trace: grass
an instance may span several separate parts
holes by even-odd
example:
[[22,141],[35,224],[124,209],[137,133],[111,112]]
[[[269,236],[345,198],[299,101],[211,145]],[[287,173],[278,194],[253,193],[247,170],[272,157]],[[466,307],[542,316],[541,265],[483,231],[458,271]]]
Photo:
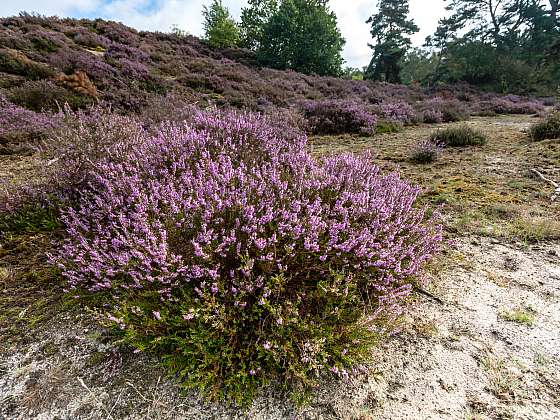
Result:
[[507,400],[515,399],[520,394],[523,383],[521,379],[521,376],[508,367],[504,359],[493,355],[488,352],[481,360],[481,365],[487,373],[490,384],[489,390],[500,399]]
[[63,295],[61,282],[56,271],[46,262],[46,254],[51,248],[52,233],[46,233],[16,235],[0,241],[0,266],[4,268],[0,272],[0,288],[2,295],[0,302],[0,339],[6,346],[11,343],[32,340],[35,333],[46,327],[65,310],[65,299]]
[[[434,124],[408,128],[402,132],[366,138],[348,135],[312,137],[310,141],[311,152],[317,157],[338,153],[359,153],[370,152],[378,165],[386,171],[398,170],[403,177],[421,186],[423,192],[421,198],[424,203],[431,205],[442,205],[447,223],[447,234],[451,237],[466,235],[481,235],[505,241],[531,243],[560,239],[560,206],[550,203],[550,187],[531,175],[530,168],[544,169],[557,167],[560,157],[560,142],[550,141],[531,143],[521,129],[534,121],[530,116],[506,116],[493,117],[475,117],[467,124],[475,130],[483,129],[490,141],[483,147],[446,148],[437,160],[429,165],[418,165],[410,160],[411,148],[420,141],[429,137],[434,130]],[[435,127],[460,127],[462,124],[435,125]]]
[[518,308],[510,311],[503,311],[499,313],[500,318],[506,321],[512,322],[520,324],[529,326],[533,326],[535,322],[535,317],[534,312],[530,310]]

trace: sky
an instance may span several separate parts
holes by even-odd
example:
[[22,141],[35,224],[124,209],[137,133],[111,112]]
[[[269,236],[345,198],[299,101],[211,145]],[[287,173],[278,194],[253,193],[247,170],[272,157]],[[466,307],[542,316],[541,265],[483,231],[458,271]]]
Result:
[[[194,35],[202,35],[202,21],[201,12],[204,4],[209,4],[211,0],[42,0],[0,0],[0,16],[6,17],[16,15],[21,11],[34,12],[49,16],[56,15],[60,17],[93,18],[99,17],[122,22],[139,30],[155,30],[168,32],[173,24]],[[330,0],[330,7],[337,15],[339,28],[347,42],[343,52],[347,65],[360,68],[368,64],[371,56],[371,51],[367,43],[371,41],[368,25],[364,21],[375,12],[377,0]],[[420,28],[420,32],[413,37],[414,45],[421,46],[426,36],[434,32],[439,19],[445,16],[445,0],[410,0],[411,16]],[[223,4],[227,6],[234,17],[239,20],[241,9],[246,5],[246,0],[223,0]]]

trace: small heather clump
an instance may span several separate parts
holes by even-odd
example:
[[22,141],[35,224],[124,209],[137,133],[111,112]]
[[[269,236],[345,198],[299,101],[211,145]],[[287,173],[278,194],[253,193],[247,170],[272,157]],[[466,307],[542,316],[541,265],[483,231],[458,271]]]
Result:
[[[469,110],[466,105],[458,100],[454,99],[451,100],[440,97],[435,97],[425,101],[420,105],[421,111],[425,118],[429,118],[425,122],[453,122],[467,120],[469,117]],[[430,121],[431,116],[434,120]],[[441,113],[441,121],[439,117]]]
[[404,125],[412,123],[416,117],[416,112],[412,106],[405,102],[399,102],[395,103],[384,103],[379,105],[381,115],[386,121],[402,124]]
[[547,139],[560,139],[560,112],[555,112],[542,121],[535,124],[529,129],[529,135],[533,141],[541,141]]
[[89,179],[76,206],[62,213],[67,237],[58,254],[52,257],[68,281],[68,287],[82,297],[95,296],[108,312],[108,322],[124,335],[125,341],[142,350],[161,354],[166,364],[184,378],[187,386],[199,387],[211,396],[233,398],[240,402],[250,400],[255,389],[275,378],[286,384],[313,385],[320,372],[329,372],[344,378],[367,357],[369,346],[386,331],[402,311],[422,266],[438,249],[442,234],[438,215],[416,205],[419,190],[393,174],[383,175],[367,156],[341,155],[317,162],[307,153],[305,136],[269,123],[265,118],[249,114],[195,112],[185,123],[165,123],[151,136],[120,137],[89,172]]
[[452,127],[437,131],[433,133],[430,138],[432,141],[445,146],[454,147],[477,146],[486,144],[487,140],[486,136],[481,132],[465,125]]
[[443,145],[431,139],[425,139],[416,143],[410,153],[410,158],[412,162],[422,164],[431,163],[437,160],[440,154],[443,149]]
[[7,145],[29,145],[37,147],[37,142],[44,137],[58,125],[59,121],[59,117],[55,115],[43,113],[39,113],[23,108],[11,103],[0,95],[0,151],[8,151]]
[[444,121],[444,117],[443,112],[437,109],[427,109],[423,111],[422,111],[421,115],[423,123],[441,123]]
[[303,104],[303,110],[304,116],[307,121],[308,129],[312,134],[343,134],[348,133],[353,134],[374,135],[378,117],[364,109],[364,105],[355,102],[334,100],[323,100],[321,101],[308,101]]

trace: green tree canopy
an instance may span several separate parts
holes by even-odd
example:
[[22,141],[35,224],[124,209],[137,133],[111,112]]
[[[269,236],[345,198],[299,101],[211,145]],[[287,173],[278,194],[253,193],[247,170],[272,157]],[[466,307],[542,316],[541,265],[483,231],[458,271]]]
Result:
[[343,62],[341,52],[345,42],[337,26],[336,16],[328,7],[328,2],[324,0],[282,0],[277,12],[271,17],[264,27],[261,45],[258,50],[259,61],[264,65],[280,69],[290,69],[309,74],[313,73],[321,75],[340,75]]
[[441,20],[435,34],[427,39],[426,45],[434,50],[438,57],[436,69],[432,80],[448,82],[465,81],[490,88],[521,93],[530,93],[539,88],[543,93],[551,87],[555,88],[560,82],[560,24],[558,18],[559,0],[448,0],[449,17]]
[[248,0],[248,6],[242,9],[240,26],[241,32],[242,45],[246,48],[253,50],[257,50],[260,46],[262,42],[263,32],[265,26],[278,9],[278,0]]
[[379,0],[378,5],[378,12],[370,17],[366,23],[371,24],[371,33],[374,43],[369,45],[373,50],[373,56],[364,77],[375,80],[384,80],[391,83],[401,83],[400,70],[401,72],[400,63],[411,45],[410,36],[420,30],[411,19],[408,19],[409,9],[409,4],[408,0]]
[[240,42],[240,34],[238,26],[231,16],[228,9],[223,5],[221,0],[213,0],[210,6],[204,6],[203,11],[204,22],[203,25],[205,35],[205,39],[211,46],[223,48],[238,46]]

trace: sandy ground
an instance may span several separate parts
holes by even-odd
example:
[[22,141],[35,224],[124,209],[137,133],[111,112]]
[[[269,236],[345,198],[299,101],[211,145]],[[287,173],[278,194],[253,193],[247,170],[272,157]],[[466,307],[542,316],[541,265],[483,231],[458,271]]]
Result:
[[[44,260],[42,245],[51,238],[39,235],[0,245],[0,288],[5,304],[0,305],[0,338],[6,339],[0,348],[0,419],[394,419],[560,419],[560,245],[554,229],[532,241],[516,239],[513,234],[490,234],[524,213],[542,215],[546,227],[558,222],[558,206],[549,204],[547,187],[524,172],[536,162],[551,175],[556,175],[558,143],[528,144],[522,132],[530,122],[529,116],[470,121],[483,127],[492,137],[490,145],[478,151],[449,151],[437,165],[423,169],[405,165],[406,143],[431,131],[428,126],[386,137],[378,151],[386,157],[385,163],[403,165],[403,172],[449,200],[453,207],[449,217],[465,231],[460,235],[449,233],[455,242],[429,269],[433,280],[430,291],[444,303],[419,295],[401,333],[374,350],[369,373],[346,382],[325,382],[306,407],[299,408],[273,386],[263,390],[248,411],[204,402],[193,392],[181,392],[176,380],[165,375],[153,358],[121,348],[95,320],[96,315],[86,310],[61,310],[54,296],[61,293],[58,287],[50,288],[41,283]],[[357,150],[373,146],[362,139],[339,138],[314,143],[314,148]],[[0,171],[7,176],[26,171],[31,162],[17,160],[17,169]],[[499,192],[497,203],[506,202],[514,208],[492,213],[495,190]],[[480,219],[490,214],[491,230],[481,234]],[[462,174],[452,185],[446,183],[454,174]],[[479,211],[468,219],[463,215],[475,208]]]
[[[448,253],[454,262],[438,266],[436,295],[445,303],[420,299],[403,332],[375,351],[370,374],[350,381],[324,384],[307,408],[296,409],[285,396],[276,394],[272,387],[264,391],[247,412],[205,403],[193,394],[180,394],[174,380],[166,377],[148,357],[120,352],[105,341],[103,332],[88,321],[88,315],[60,319],[34,343],[11,354],[4,354],[0,362],[0,418],[10,419],[177,418],[183,419],[240,418],[263,419],[301,418],[312,419],[556,419],[560,417],[560,245],[503,245],[492,239],[471,237],[460,241]],[[531,324],[503,319],[506,315],[517,310],[530,315]]]

